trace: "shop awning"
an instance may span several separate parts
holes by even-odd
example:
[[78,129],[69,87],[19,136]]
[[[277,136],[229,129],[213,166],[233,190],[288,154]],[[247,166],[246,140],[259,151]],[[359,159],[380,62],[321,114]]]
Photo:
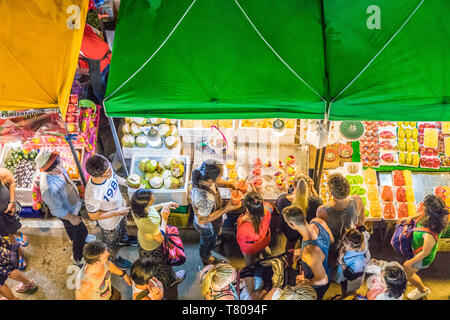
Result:
[[77,64],[87,12],[89,0],[29,0],[25,1],[5,0],[0,2],[0,111],[9,111],[48,108],[59,108],[64,117]]
[[280,1],[258,0],[211,1],[207,0],[139,0],[121,3],[113,50],[113,54],[105,102],[106,111],[109,116],[132,116],[201,119],[285,117],[292,118],[323,118],[326,102],[331,103],[329,111],[330,119],[393,120],[450,120],[448,108],[450,93],[449,81],[450,61],[450,26],[446,15],[450,10],[450,2],[446,0],[380,0],[376,1],[360,0],[350,6],[343,0]]

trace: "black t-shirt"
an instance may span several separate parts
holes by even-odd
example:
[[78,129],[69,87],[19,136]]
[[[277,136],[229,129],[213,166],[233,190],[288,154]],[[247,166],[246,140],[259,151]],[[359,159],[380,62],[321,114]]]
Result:
[[[310,196],[308,200],[308,206],[306,214],[306,220],[309,224],[312,219],[316,217],[316,213],[318,208],[323,204],[322,200],[316,196]],[[296,231],[290,228],[287,224],[284,219],[281,219],[281,228],[283,232],[287,238],[289,242],[295,242],[302,239],[301,235]],[[278,211],[281,215],[283,209],[293,204],[292,202],[286,198],[287,194],[280,195],[275,204]]]

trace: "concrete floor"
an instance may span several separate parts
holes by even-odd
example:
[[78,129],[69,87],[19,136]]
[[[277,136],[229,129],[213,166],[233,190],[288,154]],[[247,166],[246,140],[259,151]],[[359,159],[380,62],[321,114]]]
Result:
[[[28,267],[25,272],[27,276],[35,280],[40,289],[33,295],[17,294],[20,299],[39,300],[73,300],[75,292],[71,289],[76,268],[70,264],[71,246],[69,239],[63,228],[56,228],[24,228],[23,232],[29,236],[30,243],[25,249],[28,262]],[[179,285],[178,292],[180,300],[196,300],[201,299],[199,287],[198,272],[202,265],[198,253],[198,233],[193,229],[180,229],[184,242],[187,259],[186,263],[175,270],[186,269],[187,277],[185,281]],[[450,253],[438,253],[435,261],[431,267],[420,272],[426,286],[431,289],[431,294],[426,298],[430,300],[450,300],[450,269],[448,265],[450,258]],[[373,258],[389,261],[396,260],[388,243],[382,243],[376,229],[370,241],[370,249]],[[237,268],[241,268],[245,265],[243,259],[235,244],[226,244],[224,254],[229,259],[230,263]],[[123,299],[131,299],[131,290],[120,277],[113,275],[113,285],[121,291]],[[274,255],[282,252],[284,247],[284,236],[276,236],[271,243],[272,252]],[[123,247],[119,252],[122,256],[134,262],[138,257],[137,249],[133,247]],[[333,283],[325,296],[325,300],[340,292],[340,287]],[[99,228],[88,223],[89,231],[100,238]],[[7,283],[12,289],[18,283],[8,278]],[[135,234],[136,230],[130,226],[129,234]],[[360,293],[364,294],[367,290],[365,286],[360,289]],[[412,289],[408,286],[408,291]]]

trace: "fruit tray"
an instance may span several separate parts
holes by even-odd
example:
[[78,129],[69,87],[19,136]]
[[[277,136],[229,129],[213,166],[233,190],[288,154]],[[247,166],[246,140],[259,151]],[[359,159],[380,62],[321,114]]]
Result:
[[[15,191],[15,199],[23,206],[32,206],[33,202],[32,193],[32,188],[36,180],[37,176],[36,170],[34,169],[33,174],[31,181],[31,188],[23,188],[16,186]],[[20,147],[20,145],[14,146],[8,144],[3,147],[1,158],[0,156],[0,167],[5,167],[5,162],[11,155],[14,149],[18,146]]]
[[[139,162],[145,158],[159,162],[166,158],[173,158],[179,161],[182,161],[184,165],[183,184],[181,188],[173,189],[167,189],[163,187],[156,189],[152,188],[151,190],[154,195],[156,203],[172,201],[179,203],[181,205],[187,205],[187,196],[188,186],[190,182],[190,166],[191,164],[189,156],[181,155],[165,155],[159,154],[159,155],[148,153],[145,155],[133,155],[131,162],[130,175],[137,174],[140,178],[145,174],[140,170],[139,166]],[[131,200],[132,196],[137,189],[129,187],[128,190],[128,194]]]
[[397,220],[397,212],[396,207],[394,202],[382,202],[382,204],[383,212],[382,210],[383,220],[389,221],[393,221]]

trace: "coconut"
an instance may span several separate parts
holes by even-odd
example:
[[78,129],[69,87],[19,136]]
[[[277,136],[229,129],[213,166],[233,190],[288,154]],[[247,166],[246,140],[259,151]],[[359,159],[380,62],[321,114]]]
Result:
[[133,188],[139,188],[140,184],[141,184],[141,180],[138,174],[132,174],[127,178],[127,182],[128,186],[129,186]]
[[163,142],[157,130],[156,131],[156,127],[151,127],[150,131],[148,133],[148,141],[149,145],[153,148],[161,148]]
[[169,126],[170,128],[170,134],[171,136],[175,136],[175,137],[179,136],[178,129],[176,125],[171,125]]
[[136,138],[136,145],[139,147],[143,148],[148,146],[148,139],[146,135],[142,134],[137,137]]
[[184,173],[184,164],[182,163],[175,163],[177,164],[173,164],[172,169],[172,176],[176,177],[177,178],[182,177]]
[[149,181],[155,176],[155,173],[151,173],[147,172],[146,174],[145,172],[144,179],[144,180]]
[[153,177],[150,181],[150,184],[152,188],[159,189],[163,185],[163,181],[162,177],[158,176]]
[[137,136],[141,134],[142,132],[142,130],[139,125],[135,124],[134,122],[132,125],[131,123],[130,129],[130,133],[135,136]]
[[168,178],[164,179],[164,188],[167,189],[174,189],[178,188],[179,183],[178,179],[177,179],[173,177],[166,177]]
[[158,126],[158,130],[161,137],[166,137],[170,135],[170,126],[167,124],[161,124]]
[[177,120],[175,119],[170,119],[169,122],[170,125],[177,125]]
[[145,171],[147,172],[154,173],[158,166],[158,162],[155,160],[149,160],[151,161],[147,161],[145,165]]
[[151,161],[150,160],[149,158],[143,158],[139,163],[139,167],[140,171],[145,172],[146,164],[147,161]]
[[122,127],[122,132],[125,136],[125,134],[130,134],[130,125],[129,123],[125,123]]
[[164,141],[165,145],[168,149],[172,149],[173,148],[177,145],[179,140],[175,137],[173,136],[167,136]]
[[175,159],[170,157],[166,158],[165,158],[160,162],[160,166],[161,165],[166,169],[171,170],[172,166],[172,161],[176,160]]
[[140,187],[142,189],[150,189],[151,187],[148,181],[143,179],[141,182]]
[[132,148],[135,146],[135,137],[133,135],[127,134],[122,137],[122,143],[123,147]]
[[161,123],[161,119],[159,118],[149,118],[149,120],[148,118],[149,122],[152,126],[156,126],[160,124]]
[[142,118],[136,117],[131,119],[133,120],[133,122],[138,125],[141,126],[146,124],[147,123],[147,119],[146,118]]
[[125,123],[129,124],[133,123],[133,119],[131,118],[126,117],[124,118],[125,122]]
[[172,177],[171,171],[169,170],[163,170],[162,174],[161,175],[163,179],[165,179],[169,177]]
[[184,179],[185,178],[181,177],[179,179],[178,177],[179,188],[183,188],[184,184]]

